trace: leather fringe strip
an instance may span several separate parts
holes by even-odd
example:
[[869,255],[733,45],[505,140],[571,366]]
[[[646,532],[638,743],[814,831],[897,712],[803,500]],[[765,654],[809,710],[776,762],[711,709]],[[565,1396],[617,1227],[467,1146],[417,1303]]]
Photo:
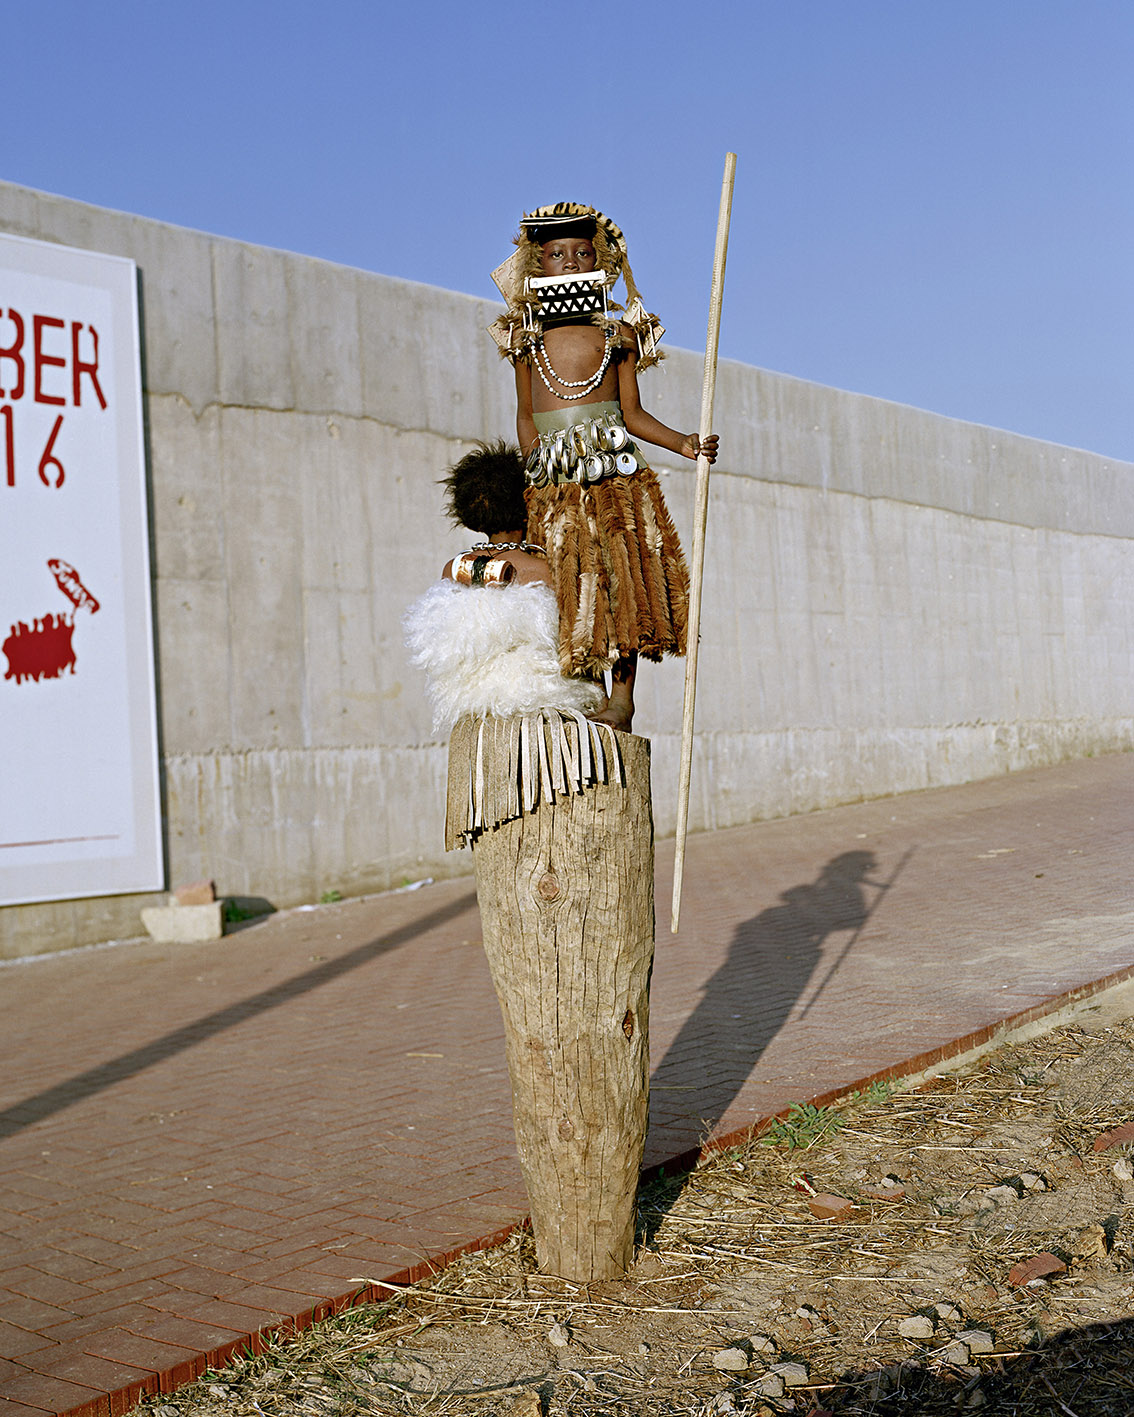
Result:
[[593,722],[580,713],[546,708],[523,716],[462,718],[452,729],[449,748],[445,849],[449,850],[475,842],[478,836],[545,804],[603,782],[624,787],[624,774],[617,733],[610,725]]

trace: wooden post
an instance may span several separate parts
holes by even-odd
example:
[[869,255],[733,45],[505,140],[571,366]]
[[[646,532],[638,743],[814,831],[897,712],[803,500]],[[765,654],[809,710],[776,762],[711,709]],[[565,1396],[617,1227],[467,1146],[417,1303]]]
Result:
[[653,837],[648,740],[620,733],[624,785],[601,783],[557,799],[479,836],[473,849],[485,947],[504,1020],[518,1152],[529,1196],[540,1269],[579,1282],[610,1278],[626,1270],[634,1255],[637,1187],[646,1131],[648,1103],[648,992],[654,946]]

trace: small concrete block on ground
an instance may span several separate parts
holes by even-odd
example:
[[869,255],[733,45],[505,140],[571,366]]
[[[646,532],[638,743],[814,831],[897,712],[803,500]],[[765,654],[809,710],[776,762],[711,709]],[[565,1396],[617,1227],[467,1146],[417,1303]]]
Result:
[[152,939],[160,943],[189,944],[220,939],[224,933],[223,902],[214,902],[210,904],[181,904],[144,908],[141,913],[143,925]]

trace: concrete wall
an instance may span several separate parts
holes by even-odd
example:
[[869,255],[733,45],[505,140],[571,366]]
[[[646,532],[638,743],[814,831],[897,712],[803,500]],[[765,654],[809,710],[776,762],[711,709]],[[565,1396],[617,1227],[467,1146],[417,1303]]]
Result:
[[[162,731],[171,883],[211,875],[223,894],[263,896],[279,906],[469,870],[468,854],[441,852],[445,746],[432,735],[419,677],[404,661],[398,617],[466,537],[445,527],[436,480],[472,439],[511,432],[511,377],[484,331],[496,310],[489,302],[195,233],[0,183],[0,230],[133,257],[142,276]],[[716,827],[1134,746],[1134,466],[737,365],[721,365],[716,405],[725,453],[713,486],[691,826]],[[139,932],[139,896],[0,910],[0,957]],[[654,738],[657,829],[672,832],[682,688],[679,664],[642,668],[637,727]],[[688,429],[699,410],[699,359],[676,350],[663,370],[643,376],[645,403],[667,422]],[[688,536],[693,468],[665,455],[656,462],[681,532]]]

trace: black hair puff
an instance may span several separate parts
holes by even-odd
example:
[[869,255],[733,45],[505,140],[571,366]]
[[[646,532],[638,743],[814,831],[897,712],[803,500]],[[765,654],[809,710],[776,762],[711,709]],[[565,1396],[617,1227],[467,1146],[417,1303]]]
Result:
[[489,443],[481,443],[453,466],[442,481],[447,490],[447,510],[454,523],[486,535],[504,531],[525,530],[527,520],[524,496],[525,466],[520,449],[501,440]]

